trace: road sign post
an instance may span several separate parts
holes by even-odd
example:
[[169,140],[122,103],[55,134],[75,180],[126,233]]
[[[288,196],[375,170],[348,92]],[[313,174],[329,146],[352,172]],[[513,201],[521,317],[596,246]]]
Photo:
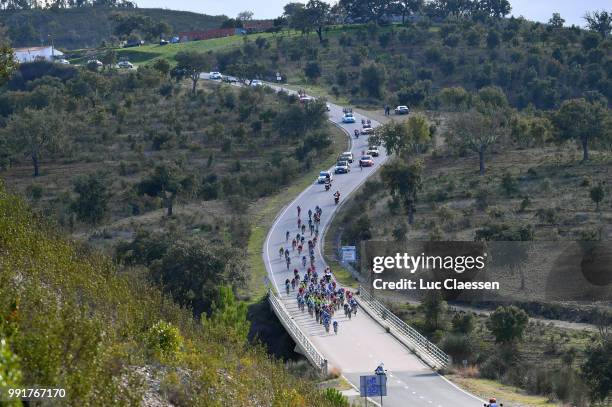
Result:
[[341,249],[341,256],[342,262],[347,262],[351,261],[352,262],[356,261],[356,247],[354,246],[342,246]]
[[386,380],[386,375],[378,375],[368,375],[360,376],[360,396],[365,397],[365,401],[367,406],[367,398],[372,397],[381,396],[381,406],[382,404],[382,397],[387,395]]

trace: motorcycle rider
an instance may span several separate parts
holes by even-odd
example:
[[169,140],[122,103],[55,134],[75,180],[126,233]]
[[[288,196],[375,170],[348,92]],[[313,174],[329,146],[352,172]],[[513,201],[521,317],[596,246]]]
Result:
[[334,193],[335,203],[337,204],[339,201],[340,197],[340,193],[338,190]]
[[489,399],[489,403],[487,405],[485,402],[484,407],[503,407],[503,404],[501,403],[498,404],[495,397]]

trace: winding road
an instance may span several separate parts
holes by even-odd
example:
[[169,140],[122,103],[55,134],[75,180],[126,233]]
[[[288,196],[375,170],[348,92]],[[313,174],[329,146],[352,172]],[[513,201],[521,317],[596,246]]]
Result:
[[[320,206],[322,211],[320,230],[325,231],[338,207],[334,204],[333,193],[340,190],[342,201],[354,191],[386,161],[387,157],[382,148],[380,157],[375,158],[375,167],[359,169],[358,158],[368,147],[367,136],[361,136],[357,139],[351,137],[355,129],[361,130],[361,119],[365,117],[355,113],[356,124],[341,124],[343,112],[341,107],[330,103],[329,120],[343,129],[351,140],[351,150],[355,158],[351,173],[334,175],[333,188],[329,191],[315,181],[281,212],[273,224],[264,243],[263,257],[270,280],[281,296],[282,302],[294,320],[317,348],[328,360],[330,371],[337,370],[355,387],[359,388],[359,375],[372,374],[377,365],[383,362],[388,376],[388,396],[384,398],[384,406],[398,406],[472,407],[482,405],[483,400],[462,390],[437,373],[433,371],[371,317],[362,311],[350,321],[339,311],[334,318],[339,321],[339,333],[325,333],[325,329],[306,313],[299,311],[294,291],[287,297],[284,287],[285,280],[292,277],[292,269],[297,267],[302,275],[305,271],[296,250],[291,253],[291,271],[287,270],[285,261],[279,257],[279,248],[292,246],[284,240],[286,232],[290,231],[292,236],[297,235],[297,205],[302,208],[302,220],[307,220],[307,210]],[[316,267],[320,272],[326,268],[318,242]],[[380,125],[372,120],[372,126]]]

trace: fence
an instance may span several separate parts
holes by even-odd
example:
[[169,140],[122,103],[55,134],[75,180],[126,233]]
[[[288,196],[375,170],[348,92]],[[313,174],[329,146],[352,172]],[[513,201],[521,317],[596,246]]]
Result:
[[441,368],[451,363],[451,358],[434,344],[416,330],[396,316],[379,301],[375,299],[369,291],[360,285],[360,293],[359,298],[381,319],[387,322],[391,328],[401,335],[412,345],[411,347],[415,353],[434,368]]
[[325,377],[327,374],[327,361],[324,357],[301,330],[294,320],[291,317],[279,298],[271,288],[269,291],[268,299],[274,312],[277,316],[283,325],[302,350],[309,361],[322,372]]

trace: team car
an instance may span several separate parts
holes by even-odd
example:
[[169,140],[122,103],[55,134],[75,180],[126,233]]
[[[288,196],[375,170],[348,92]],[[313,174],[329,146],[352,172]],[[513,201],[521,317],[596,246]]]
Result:
[[403,105],[398,105],[394,110],[395,114],[398,115],[407,114],[409,113],[409,109],[407,106]]
[[344,123],[355,123],[355,118],[352,112],[348,112],[343,114],[342,121]]
[[361,167],[369,167],[374,165],[374,163],[373,159],[371,155],[364,155],[360,158],[359,163]]
[[378,157],[380,154],[378,147],[371,147],[366,151],[367,155],[371,155],[373,157]]
[[343,152],[338,159],[338,161],[348,161],[349,163],[353,163],[354,159],[352,152],[348,151],[349,152]]
[[333,176],[333,174],[329,171],[320,171],[319,175],[317,179],[317,183],[322,184],[324,184],[325,183],[327,178],[329,177],[330,181],[332,180]]
[[339,174],[343,173],[344,174],[348,173],[351,171],[350,164],[346,161],[338,161],[334,169],[334,173]]

